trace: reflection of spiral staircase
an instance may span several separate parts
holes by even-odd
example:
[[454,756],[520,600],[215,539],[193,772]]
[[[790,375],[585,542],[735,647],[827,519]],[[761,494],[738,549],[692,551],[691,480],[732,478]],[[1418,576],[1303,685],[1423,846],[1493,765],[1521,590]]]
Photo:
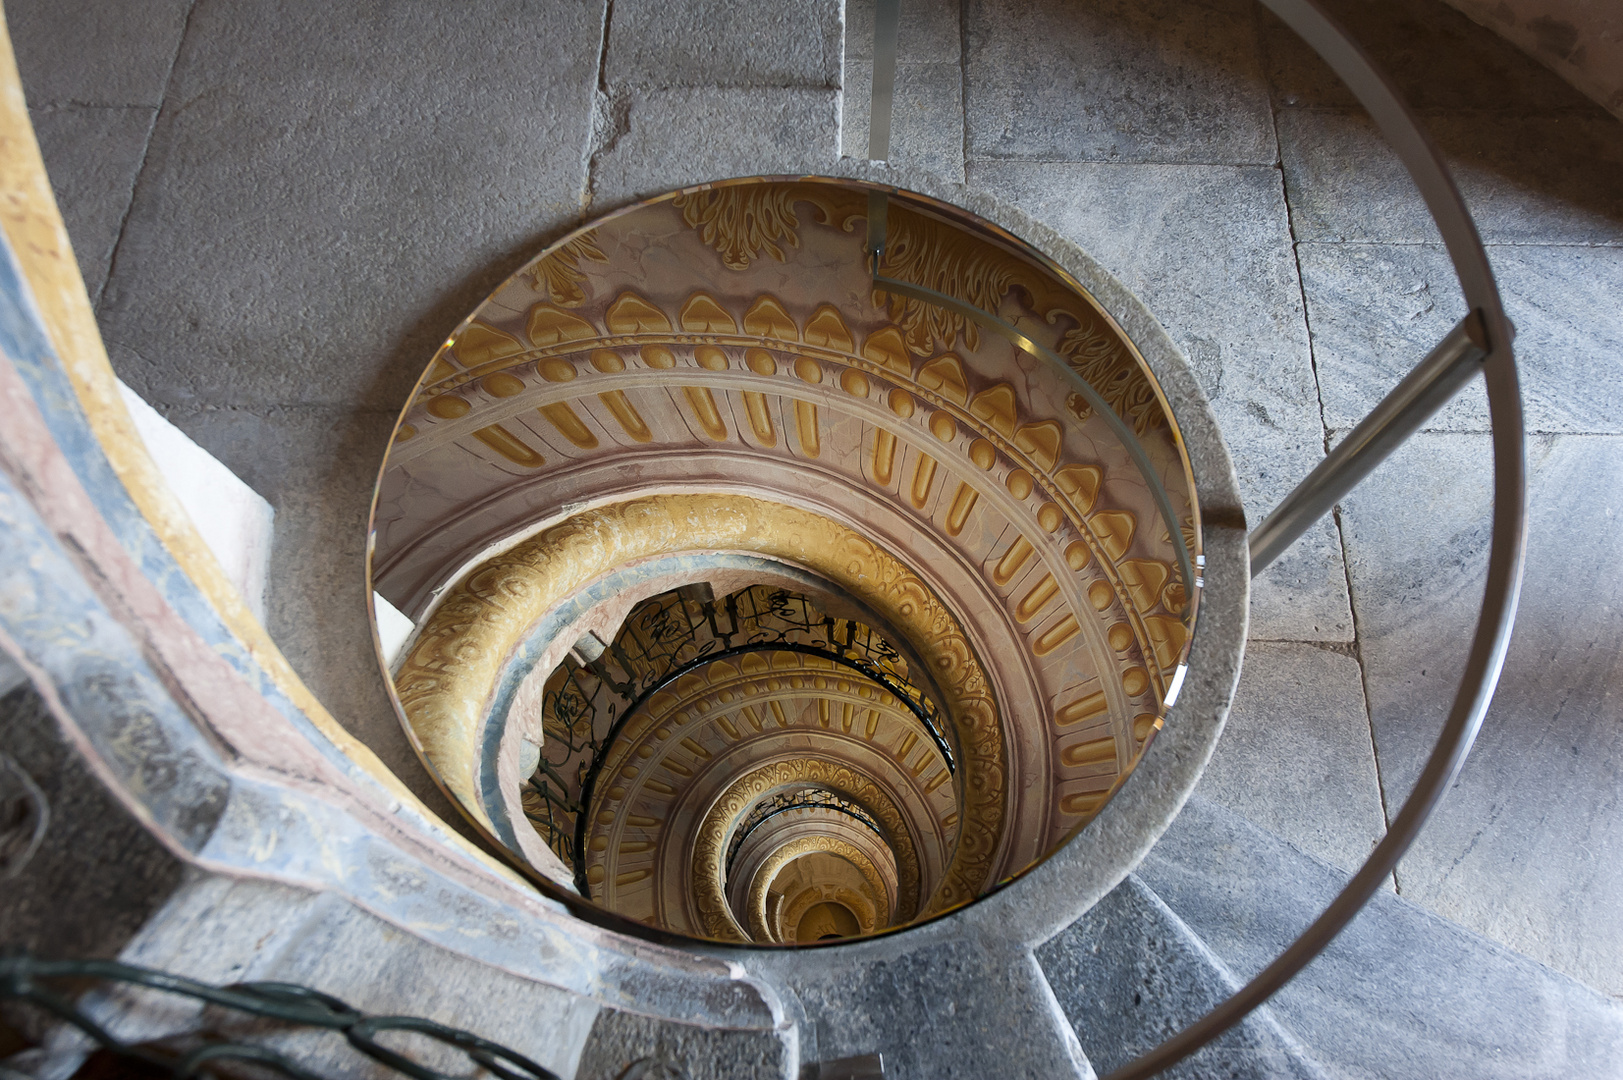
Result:
[[[371,1012],[429,1015],[515,1046],[565,1077],[856,1076],[889,1076],[1088,1075],[1121,1065],[1213,1006],[1271,960],[1342,889],[1347,875],[1190,790],[1222,724],[1245,632],[1244,520],[1220,441],[1182,360],[1137,303],[1070,246],[989,200],[915,176],[818,161],[815,168],[919,187],[1043,245],[1143,350],[1191,457],[1185,478],[1168,431],[1135,426],[1157,464],[1206,581],[1195,594],[1128,456],[1096,437],[1100,415],[1010,373],[1008,337],[909,338],[906,303],[870,304],[867,279],[843,289],[839,336],[815,299],[760,285],[675,222],[697,250],[681,271],[712,274],[711,309],[687,311],[687,292],[617,326],[568,273],[520,274],[496,295],[530,294],[454,332],[394,441],[375,520],[374,587],[413,632],[394,655],[402,703],[448,803],[399,755],[385,768],[306,691],[185,523],[124,417],[42,176],[25,154],[2,155],[8,253],[0,280],[0,642],[33,687],[3,683],[0,845],[0,909],[37,951],[125,958],[219,983],[279,979],[335,993]],[[1173,1076],[1605,1076],[1623,1059],[1623,1018],[1601,995],[1386,892],[1308,972]],[[1154,382],[1110,393],[1118,369],[1064,349],[1082,319],[1048,319],[1041,294],[1019,289],[979,305],[1073,365],[1132,421]],[[222,1017],[151,996],[86,997],[80,1003],[123,1037],[188,1049]],[[858,540],[914,576],[899,593],[957,614],[946,634],[837,557]],[[366,1064],[319,1034],[261,1024],[249,1031],[322,1073],[363,1076]],[[864,247],[858,202],[844,229],[800,205],[797,259],[819,244]],[[1001,759],[960,723],[975,664],[996,712]],[[44,1048],[9,1063],[42,1077],[85,1051],[67,1032],[33,1027]],[[558,551],[590,528],[624,546],[560,583]],[[976,774],[1001,783],[997,825],[968,832]],[[411,489],[401,476],[441,454],[466,466],[446,483]],[[282,527],[313,566],[337,530],[302,533],[292,503]],[[897,934],[858,938],[983,893],[981,901]],[[843,939],[811,951],[692,943],[693,936],[798,944]],[[320,595],[298,619],[341,622],[342,602]],[[5,147],[28,145],[17,101],[7,98]],[[372,673],[353,663],[322,694],[332,702]],[[967,836],[982,862],[944,893]],[[478,297],[464,294],[429,322],[435,338]],[[698,478],[676,447],[706,449],[714,469]],[[617,2],[617,33],[636,34],[636,4]],[[572,317],[613,342],[569,338]],[[901,344],[868,351],[890,321]],[[321,649],[293,647],[294,663],[318,665]],[[576,268],[615,273],[577,247]],[[746,261],[781,269],[768,246]],[[200,3],[199,35],[221,21]],[[46,838],[31,852],[16,822]],[[1170,700],[1187,649],[1188,683]]]
[[[1018,875],[1088,822],[1130,772],[1176,697],[1196,607],[1187,574],[1204,559],[1186,459],[1160,389],[1116,321],[1077,280],[995,227],[930,199],[834,179],[730,182],[649,201],[578,230],[510,278],[450,337],[404,410],[379,486],[372,557],[379,607],[411,623],[391,670],[404,717],[434,773],[474,820],[541,874],[616,914],[668,931],[717,940],[800,941],[800,918],[876,931],[947,911]],[[744,834],[763,803],[803,789],[848,799],[858,817],[808,807]]]

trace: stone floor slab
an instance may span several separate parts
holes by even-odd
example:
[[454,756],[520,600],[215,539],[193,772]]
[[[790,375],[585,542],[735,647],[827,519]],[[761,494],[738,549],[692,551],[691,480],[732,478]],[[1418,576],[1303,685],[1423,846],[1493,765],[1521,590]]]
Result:
[[[1114,1071],[1183,1029],[1235,992],[1240,984],[1204,943],[1136,877],[1130,876],[1088,913],[1037,951],[1037,956],[1061,1006],[1096,1070]],[[1216,1076],[1244,1080],[1318,1079],[1327,1076],[1264,1007],[1210,1045],[1159,1074],[1172,1080],[1201,1080]]]
[[[1256,524],[1323,458],[1323,433],[1280,177],[1274,169],[1135,165],[971,162],[970,182],[1010,201],[1082,246],[1143,300],[1189,357],[1214,410],[1236,467],[1249,518]],[[1351,640],[1352,630],[1339,544],[1332,522],[1321,523],[1253,586],[1252,635],[1270,639]]]
[[978,1080],[990,1076],[1022,1080],[1093,1079],[1093,1074],[1036,960],[1028,953],[967,938],[874,960],[852,959],[836,976],[818,964],[816,975],[796,974],[792,961],[783,965],[788,981],[815,1027],[818,1059],[826,1061],[881,1052],[886,1080]]
[[[1623,1006],[1558,973],[1459,927],[1391,893],[1380,893],[1323,954],[1267,1003],[1270,1011],[1332,1075],[1349,1080],[1425,1077],[1429,1080],[1566,1080],[1571,1077],[1618,1077],[1623,1059]],[[1347,876],[1196,795],[1140,868],[1138,876],[1241,979],[1251,978],[1288,946],[1345,884]]]
[[[1422,245],[1301,244],[1299,254],[1327,424],[1335,430],[1350,430],[1452,327],[1466,310],[1451,267],[1441,248]],[[1505,245],[1488,249],[1508,313],[1518,330],[1515,345],[1528,428],[1536,432],[1623,432],[1623,387],[1616,378],[1617,358],[1623,351],[1623,314],[1617,299],[1623,289],[1623,248]],[[1487,430],[1489,423],[1481,383],[1474,383],[1427,424],[1443,430]]]
[[[1394,81],[1406,102],[1418,109],[1496,109],[1518,113],[1572,108],[1587,112],[1596,108],[1568,83],[1508,42],[1443,3],[1411,3],[1404,0],[1327,0],[1324,5]],[[1276,17],[1258,7],[1268,68],[1277,101],[1284,106],[1352,106],[1357,101],[1316,54]]]
[[717,1029],[678,1024],[605,1008],[595,1017],[574,1080],[731,1080],[736,1077],[779,1078],[790,1074],[796,1062],[789,1059],[783,1040],[774,1032]]
[[53,959],[113,959],[182,881],[186,868],[106,789],[36,690],[29,684],[0,695],[0,783],[5,789],[8,814],[16,813],[20,771],[39,791],[45,831],[41,843],[27,859],[17,844],[17,819],[7,816],[6,881],[0,889],[0,921],[8,948],[25,948]]
[[146,149],[157,109],[145,106],[122,108],[68,105],[30,110],[30,115],[57,202],[62,211],[87,292],[93,304],[102,291]]
[[[1486,243],[1623,244],[1623,123],[1598,109],[1590,113],[1510,117],[1476,112],[1423,115],[1423,124],[1442,152]],[[1358,241],[1392,243],[1437,243],[1441,239],[1414,185],[1395,154],[1364,115],[1353,110],[1285,109],[1278,114],[1279,136],[1295,236],[1302,241]]]
[[[961,4],[956,0],[900,0],[897,48],[898,61],[904,63],[961,62]],[[847,0],[845,7],[845,55],[847,62],[873,59],[873,26],[874,0]]]
[[[532,32],[541,13],[517,0],[492,0],[479,16],[426,0],[352,12],[255,0],[224,0],[195,8],[99,313],[114,365],[126,382],[154,404],[256,405],[318,403],[397,408],[437,345],[480,298],[579,213],[602,21],[601,5],[555,3],[543,33]],[[492,26],[531,27],[524,33],[491,33]]]
[[964,23],[969,157],[1033,160],[1268,164],[1275,160],[1275,141],[1251,7],[1237,0],[1192,5],[1173,0],[1115,0],[1079,5],[1053,0],[966,0]]
[[[896,78],[889,161],[923,169],[962,184],[964,175],[962,83],[960,66],[956,63],[899,63]],[[847,157],[868,158],[872,83],[872,61],[848,61],[842,115],[842,154]]]
[[836,88],[840,86],[844,28],[840,0],[778,0],[774,3],[741,5],[723,0],[700,0],[679,5],[662,0],[617,0],[612,4],[603,79],[608,86],[659,89],[683,86],[734,87],[739,86]]
[[[1528,563],[1516,630],[1492,708],[1465,768],[1397,875],[1404,896],[1612,995],[1623,994],[1623,712],[1617,690],[1620,668],[1616,643],[1623,638],[1623,592],[1615,571],[1623,557],[1618,521],[1623,480],[1623,438],[1568,436],[1534,438],[1529,447],[1530,526]],[[1417,437],[1351,495],[1342,508],[1377,747],[1387,803],[1394,811],[1413,785],[1455,691],[1481,595],[1491,501],[1486,436],[1430,434]]]
[[194,0],[154,0],[137,4],[109,4],[96,0],[11,0],[5,6],[5,20],[30,106],[73,105],[112,107],[159,107]]
[[1350,872],[1361,865],[1386,828],[1359,663],[1352,655],[1315,645],[1253,641],[1248,644],[1239,686],[1221,739],[1197,792],[1324,861]]
[[838,90],[718,88],[684,89],[628,93],[614,108],[623,110],[623,127],[591,163],[591,207],[593,213],[704,180],[801,171],[823,159],[832,165],[838,157],[840,96]]
[[[126,960],[217,984],[263,980],[295,983],[328,993],[371,1015],[424,1016],[502,1044],[565,1076],[573,1075],[599,1007],[595,1002],[559,988],[517,976],[425,942],[330,893],[313,893],[261,880],[234,881],[197,874],[145,928],[126,953]],[[331,1032],[251,1021],[232,1023],[235,1014],[190,1008],[193,1002],[150,993],[144,1009],[130,1009],[123,1023],[146,1021],[148,1032],[130,1031],[125,1038],[187,1035],[200,1029],[277,1049],[317,1076],[367,1077],[384,1075]],[[466,1057],[423,1040],[392,1043],[427,1067],[458,1076],[466,1071]]]

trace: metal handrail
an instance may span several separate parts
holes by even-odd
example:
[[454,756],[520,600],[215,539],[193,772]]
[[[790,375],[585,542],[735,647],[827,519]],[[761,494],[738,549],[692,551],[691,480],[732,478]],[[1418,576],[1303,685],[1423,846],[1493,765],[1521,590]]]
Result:
[[[1381,888],[1459,772],[1481,726],[1504,662],[1518,601],[1525,556],[1526,502],[1523,416],[1511,341],[1513,337],[1479,234],[1443,160],[1386,77],[1340,25],[1313,0],[1261,0],[1327,62],[1367,110],[1408,171],[1441,234],[1467,302],[1468,315],[1275,510],[1249,537],[1252,576],[1262,571],[1480,371],[1485,380],[1491,421],[1494,486],[1492,534],[1484,596],[1465,668],[1444,729],[1408,799],[1364,865],[1307,930],[1245,986],[1198,1021],[1149,1052],[1108,1075],[1104,1080],[1144,1080],[1193,1054],[1245,1018],[1317,957]],[[896,0],[877,0],[875,69],[894,70]],[[876,77],[875,111],[885,109],[883,123],[871,116],[870,131],[889,133],[890,94],[880,99]],[[889,147],[870,138],[870,157],[884,159]]]

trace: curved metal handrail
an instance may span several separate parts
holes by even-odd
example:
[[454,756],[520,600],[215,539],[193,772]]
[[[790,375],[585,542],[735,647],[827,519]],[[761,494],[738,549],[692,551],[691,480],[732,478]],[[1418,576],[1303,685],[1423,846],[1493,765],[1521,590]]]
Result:
[[1258,1007],[1316,958],[1365,906],[1405,854],[1460,769],[1478,733],[1503,666],[1517,605],[1525,556],[1526,502],[1523,417],[1511,342],[1514,332],[1506,317],[1480,237],[1442,159],[1383,74],[1347,33],[1312,0],[1261,0],[1323,58],[1364,105],[1413,178],[1443,238],[1470,310],[1466,320],[1344,441],[1345,453],[1330,456],[1252,535],[1253,577],[1317,518],[1312,505],[1321,502],[1326,510],[1464,385],[1478,355],[1486,386],[1491,420],[1494,485],[1492,536],[1483,602],[1464,672],[1444,729],[1413,791],[1367,861],[1319,917],[1263,971],[1210,1013],[1153,1050],[1108,1075],[1104,1080],[1141,1080],[1162,1071],[1211,1042]]
[[[1518,600],[1525,554],[1526,500],[1523,417],[1511,342],[1515,331],[1506,316],[1479,234],[1443,160],[1385,76],[1340,25],[1311,0],[1261,0],[1322,57],[1363,104],[1410,174],[1441,234],[1468,303],[1468,314],[1249,536],[1252,577],[1280,555],[1480,371],[1486,382],[1492,431],[1494,486],[1492,535],[1484,597],[1467,662],[1444,729],[1413,791],[1368,860],[1318,918],[1255,978],[1205,1016],[1144,1055],[1108,1075],[1104,1080],[1144,1080],[1194,1053],[1245,1018],[1317,957],[1365,906],[1399,862],[1462,767],[1482,723],[1503,666]],[[899,0],[877,0],[874,81],[869,157],[883,160],[888,150]],[[883,238],[870,213],[870,247]]]

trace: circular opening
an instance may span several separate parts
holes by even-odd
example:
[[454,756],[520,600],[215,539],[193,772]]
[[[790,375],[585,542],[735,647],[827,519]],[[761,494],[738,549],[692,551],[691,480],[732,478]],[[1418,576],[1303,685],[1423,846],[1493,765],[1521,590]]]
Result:
[[1165,400],[1130,340],[1082,286],[1021,241],[961,210],[921,196],[846,180],[753,178],[671,193],[605,217],[546,250],[478,307],[433,357],[397,426],[376,493],[371,569],[379,635],[403,721],[435,779],[466,816],[539,880],[650,930],[720,941],[791,945],[843,940],[905,926],[971,902],[1034,865],[1086,825],[1134,767],[1176,695],[1195,615],[1201,542],[1189,465]]

